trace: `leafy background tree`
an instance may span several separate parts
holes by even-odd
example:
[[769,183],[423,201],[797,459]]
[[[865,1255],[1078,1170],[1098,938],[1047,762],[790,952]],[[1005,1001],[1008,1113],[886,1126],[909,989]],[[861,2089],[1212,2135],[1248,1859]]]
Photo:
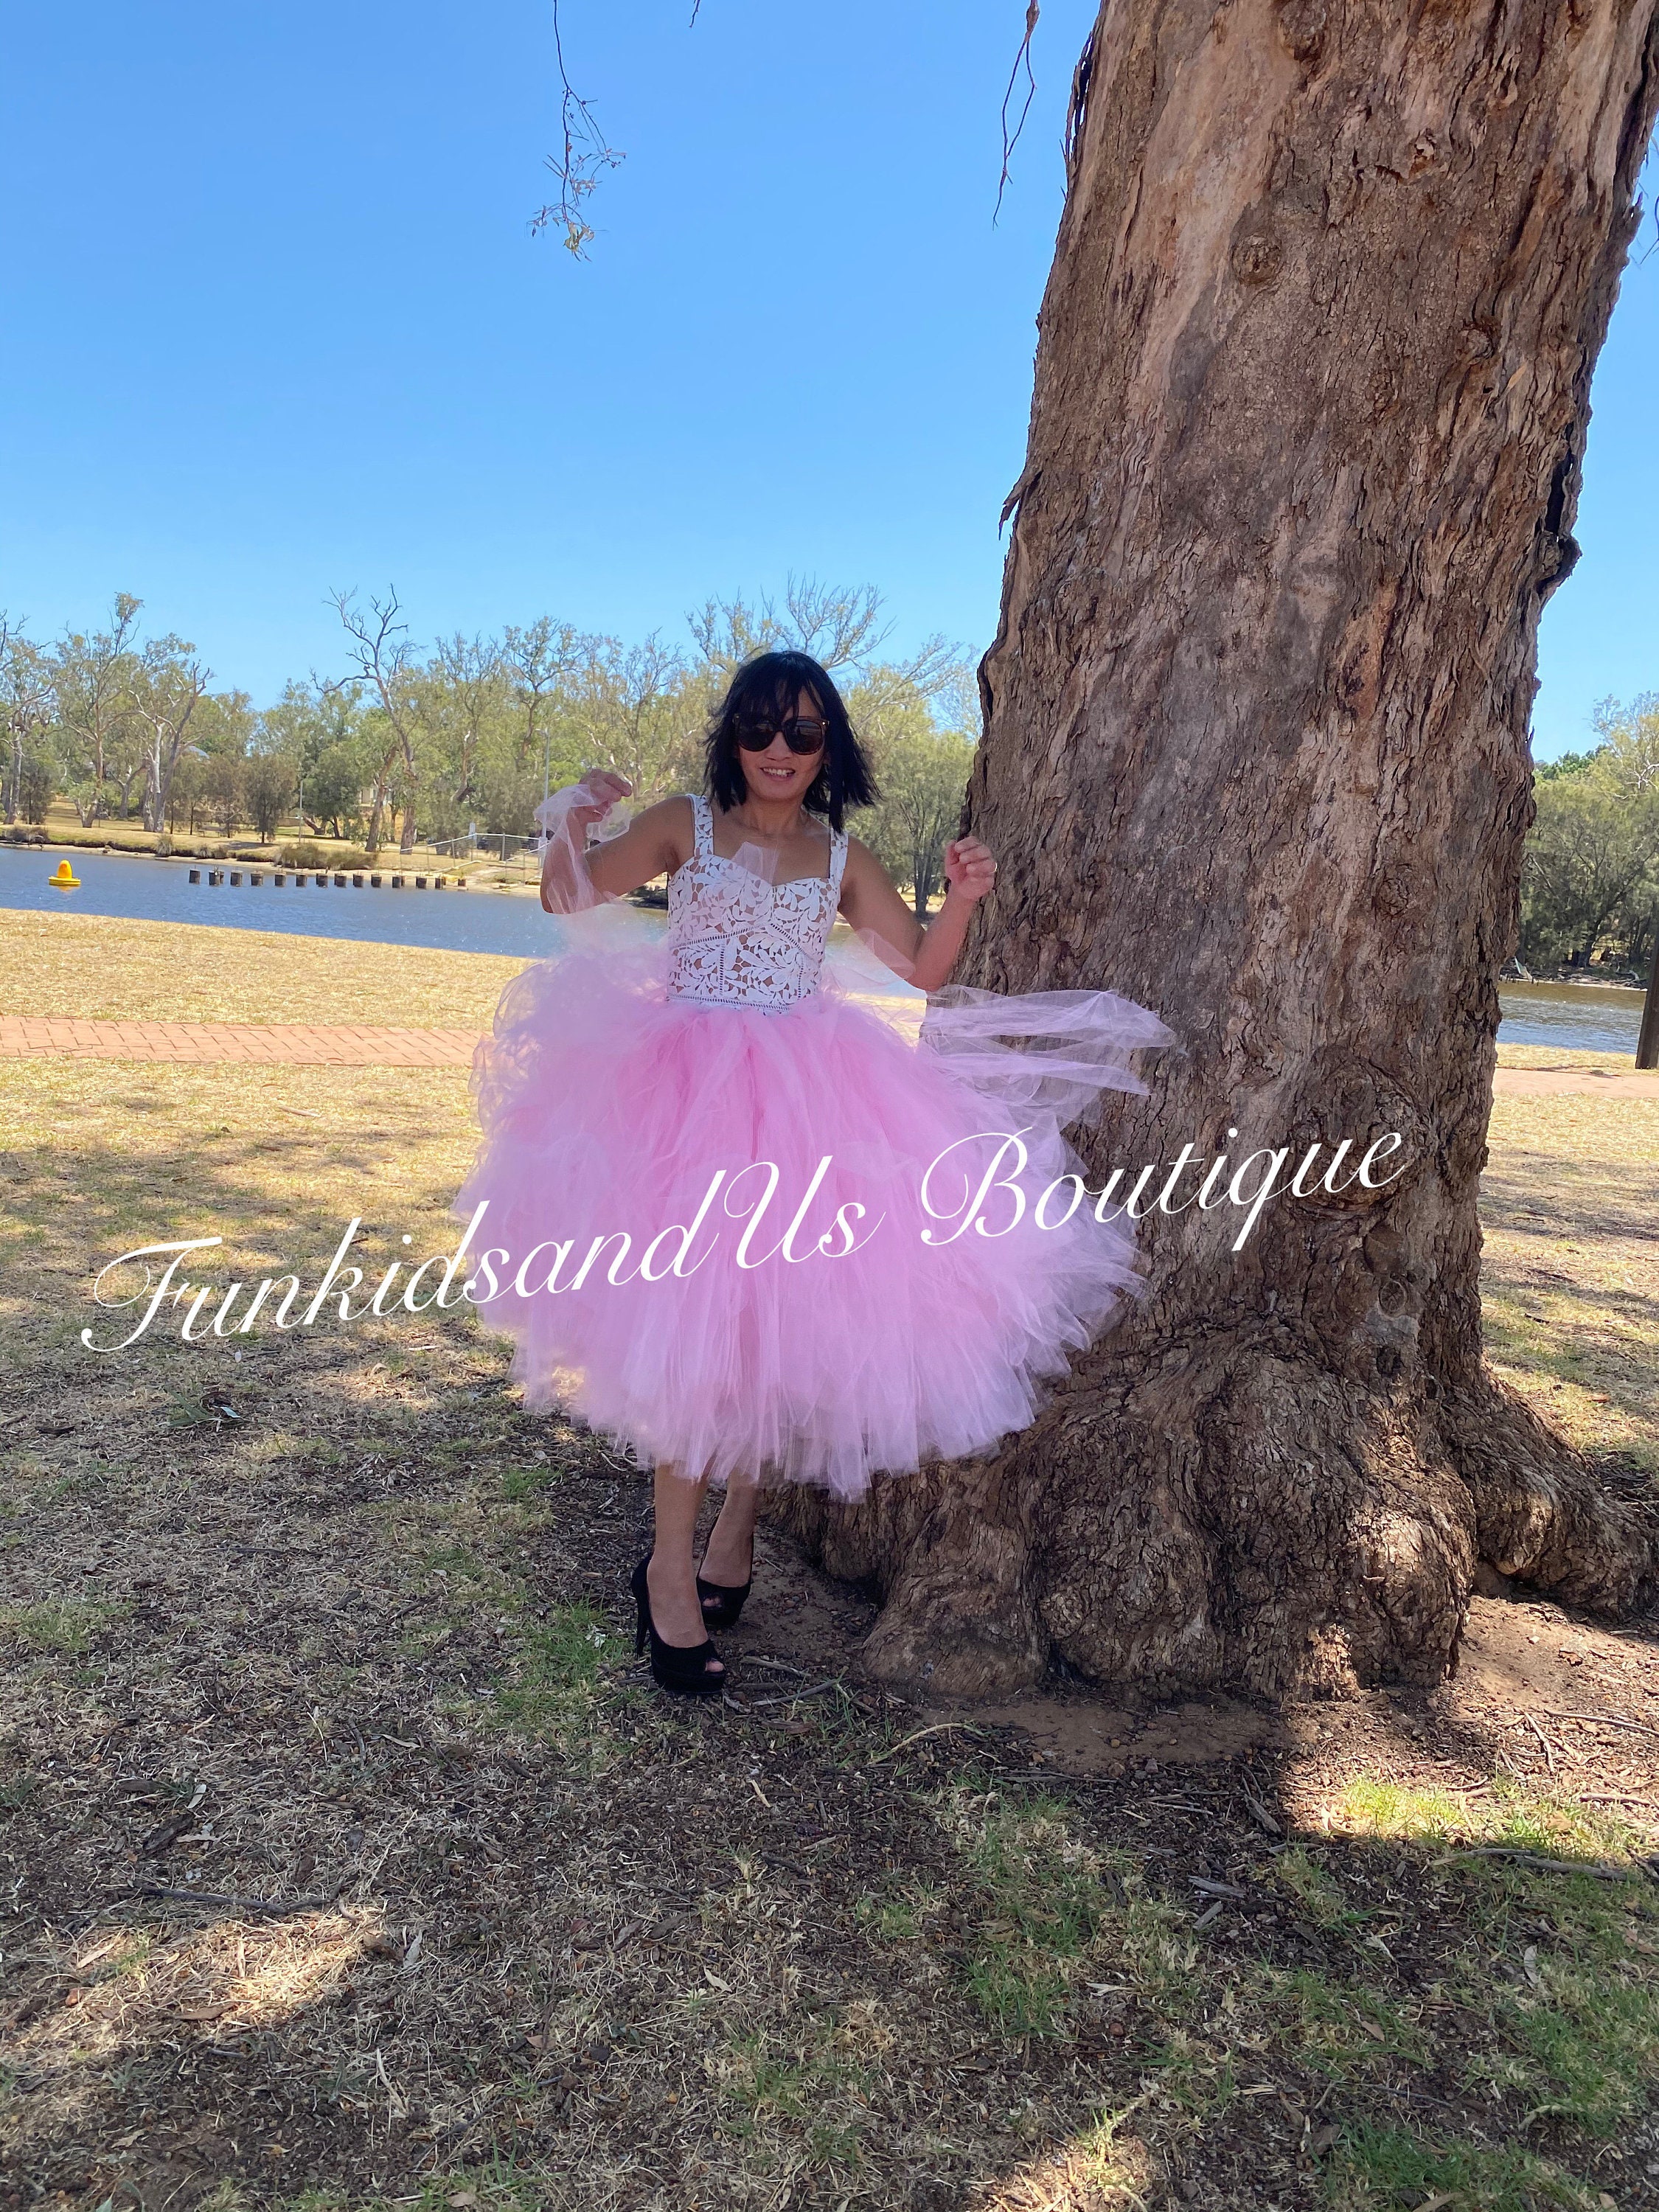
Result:
[[261,748],[254,752],[246,763],[246,801],[248,816],[259,839],[268,842],[275,837],[284,817],[295,802],[297,787],[289,764],[282,752]]
[[1523,860],[1520,957],[1535,973],[1561,965],[1585,969],[1601,951],[1603,964],[1638,970],[1650,960],[1659,898],[1659,694],[1647,694],[1626,707],[1609,699],[1598,708],[1595,723],[1600,742],[1593,750],[1540,766],[1535,783],[1536,815]]
[[9,825],[21,817],[32,825],[44,823],[56,780],[57,763],[49,741],[56,712],[50,657],[24,635],[22,627],[0,614],[0,723],[4,735],[3,799],[4,819]]

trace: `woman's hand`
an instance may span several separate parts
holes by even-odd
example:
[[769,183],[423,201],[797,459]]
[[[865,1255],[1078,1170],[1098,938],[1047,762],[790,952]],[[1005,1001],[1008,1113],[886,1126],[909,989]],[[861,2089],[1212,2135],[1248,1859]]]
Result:
[[969,836],[954,841],[946,848],[943,864],[948,894],[961,902],[973,904],[987,896],[994,887],[997,865],[988,848],[976,838]]
[[584,830],[601,822],[618,800],[631,795],[633,787],[627,779],[611,771],[597,769],[586,771],[580,782],[592,796],[592,804],[573,806],[568,818]]
[[842,910],[855,931],[893,970],[922,992],[933,993],[946,985],[968,935],[974,907],[993,889],[997,866],[988,848],[975,837],[963,837],[950,843],[943,859],[947,892],[942,905],[924,929],[900,896],[878,860],[856,838],[851,839],[842,883]]

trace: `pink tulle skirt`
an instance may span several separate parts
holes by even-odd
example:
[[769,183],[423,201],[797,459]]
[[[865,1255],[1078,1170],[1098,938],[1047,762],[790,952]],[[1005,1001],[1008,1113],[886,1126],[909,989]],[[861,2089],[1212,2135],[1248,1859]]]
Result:
[[1044,1390],[1139,1284],[1132,1231],[1123,1220],[1099,1220],[1061,1127],[1091,1115],[1106,1089],[1141,1090],[1132,1055],[1172,1041],[1155,1016],[1108,993],[944,994],[932,1001],[920,1036],[854,998],[828,969],[821,992],[780,1012],[695,1005],[667,996],[665,954],[590,924],[581,943],[514,980],[473,1071],[484,1143],[455,1209],[465,1219],[486,1205],[471,1240],[471,1295],[484,1322],[515,1340],[514,1372],[532,1404],[556,1404],[647,1466],[822,1484],[843,1498],[860,1495],[874,1472],[986,1452],[1032,1419]]

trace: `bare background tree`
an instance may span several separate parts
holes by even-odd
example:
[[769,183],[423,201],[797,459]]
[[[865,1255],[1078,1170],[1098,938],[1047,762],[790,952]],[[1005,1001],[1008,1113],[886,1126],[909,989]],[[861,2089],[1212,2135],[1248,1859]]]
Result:
[[404,793],[400,849],[406,854],[413,850],[416,837],[415,797],[420,785],[415,740],[418,710],[412,690],[413,649],[395,590],[389,590],[385,600],[370,597],[367,615],[357,609],[355,592],[337,592],[332,598],[347,638],[347,652],[359,680],[369,688],[379,702],[384,719],[384,745],[374,778],[367,844],[371,852],[379,848],[385,810],[396,785]]

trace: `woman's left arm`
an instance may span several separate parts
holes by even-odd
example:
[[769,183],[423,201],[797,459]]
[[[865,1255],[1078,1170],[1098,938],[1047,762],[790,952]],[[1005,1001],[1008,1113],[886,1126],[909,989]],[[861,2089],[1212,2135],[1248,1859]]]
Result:
[[944,987],[961,952],[974,906],[993,889],[996,864],[988,848],[976,838],[966,837],[951,842],[945,854],[945,896],[940,910],[923,929],[868,848],[854,838],[849,839],[840,907],[852,927],[869,939],[883,961],[917,988],[930,993]]

